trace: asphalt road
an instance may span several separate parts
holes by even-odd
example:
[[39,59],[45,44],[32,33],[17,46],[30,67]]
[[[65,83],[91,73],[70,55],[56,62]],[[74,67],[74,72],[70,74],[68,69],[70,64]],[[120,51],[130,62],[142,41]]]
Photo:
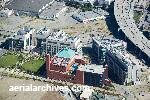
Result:
[[133,13],[134,15],[133,11],[135,2],[139,1],[137,0],[115,0],[114,7],[114,11],[115,17],[117,21],[118,24],[127,37],[138,47],[146,54],[150,57],[150,41],[145,37],[141,31],[139,31],[138,27],[137,27],[133,18]]

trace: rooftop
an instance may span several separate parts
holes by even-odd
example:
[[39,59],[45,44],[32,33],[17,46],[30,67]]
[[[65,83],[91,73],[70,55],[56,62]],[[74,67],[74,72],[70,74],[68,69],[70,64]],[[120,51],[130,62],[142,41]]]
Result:
[[99,39],[93,38],[99,45],[101,47],[107,50],[122,61],[124,63],[128,66],[132,66],[132,61],[130,59],[129,54],[126,49],[127,47],[127,43],[121,40],[119,40],[117,39],[104,37],[104,38]]
[[13,0],[12,2],[7,5],[6,4],[6,8],[17,10],[24,11],[28,11],[39,12],[40,9],[44,7],[42,6],[44,6],[49,3],[53,1],[54,0]]
[[61,58],[71,58],[75,56],[76,55],[75,51],[74,51],[70,49],[66,48],[57,53],[57,56]]
[[72,37],[74,36],[69,36],[68,34],[63,31],[58,31],[54,32],[51,32],[48,37],[48,39],[47,37],[48,41],[53,41],[51,40],[56,41],[67,42],[72,43],[76,42],[79,38],[75,37],[76,36]]
[[46,27],[43,27],[45,28],[41,28],[36,34],[34,34],[36,38],[40,39],[44,39],[48,37],[51,33],[51,30]]
[[122,40],[116,39],[115,38],[110,36],[111,37],[101,37],[93,38],[95,42],[96,40],[96,43],[100,46],[104,48],[108,48],[106,49],[111,50],[113,47],[113,49],[117,49],[120,50],[118,49],[122,50],[126,50],[127,44],[127,43]]
[[17,33],[17,35],[16,33],[13,37],[13,39],[20,39],[24,40],[25,39],[25,35],[29,33],[32,29],[33,28],[24,27],[24,28],[19,30]]
[[68,37],[67,40],[67,42],[74,42],[78,40],[78,38],[76,37]]
[[100,14],[92,11],[88,11],[84,12],[78,12],[74,14],[73,13],[73,17],[77,17],[81,20],[89,19],[98,17],[102,16]]
[[48,39],[50,40],[63,41],[67,38],[67,34],[66,33],[62,31],[57,31],[59,32],[54,32],[49,35]]
[[19,30],[17,33],[17,35],[24,35],[28,33],[29,31],[30,33],[31,28],[25,27],[24,28]]
[[103,66],[104,65],[97,65],[94,64],[90,65],[80,65],[78,69],[79,70],[81,71],[93,73],[102,74],[104,73],[105,69]]
[[52,4],[39,15],[40,18],[52,19],[65,5],[65,3],[63,2],[58,2],[56,1]]
[[11,10],[10,10],[7,8],[0,10],[0,13],[9,13],[13,11]]

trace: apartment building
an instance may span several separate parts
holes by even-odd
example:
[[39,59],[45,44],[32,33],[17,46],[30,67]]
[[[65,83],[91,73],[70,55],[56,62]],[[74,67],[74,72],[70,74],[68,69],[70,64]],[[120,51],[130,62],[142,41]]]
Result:
[[137,80],[137,69],[135,65],[131,60],[128,52],[126,51],[127,43],[124,42],[124,41],[112,38],[106,37],[102,37],[104,38],[93,38],[93,45],[92,47],[95,54],[95,56],[98,60],[98,61],[102,63],[106,63],[108,64],[109,76],[109,77],[113,78],[116,77],[118,83],[123,84],[131,83],[135,83]]
[[76,37],[69,36],[69,35],[62,31],[58,31],[50,33],[48,37],[41,43],[41,50],[42,50],[41,52],[45,54],[49,53],[51,57],[52,56],[53,56],[61,50],[67,47],[73,50],[74,50],[80,54],[82,54],[82,43],[80,42],[80,38]]
[[33,34],[33,39],[32,43],[35,47],[36,45],[36,48],[41,48],[41,43],[46,40],[46,39],[53,31],[47,28],[48,27],[44,27],[40,29]]

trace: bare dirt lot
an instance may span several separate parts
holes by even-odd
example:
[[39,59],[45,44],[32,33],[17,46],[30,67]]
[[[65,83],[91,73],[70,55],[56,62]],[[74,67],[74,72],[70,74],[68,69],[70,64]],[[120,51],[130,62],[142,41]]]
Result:
[[46,92],[42,91],[34,92],[36,91],[32,92],[34,91],[30,92],[20,91],[21,92],[16,91],[16,92],[9,91],[9,87],[12,86],[22,86],[24,83],[26,87],[27,86],[31,84],[35,86],[43,86],[44,84],[44,83],[37,81],[30,80],[20,79],[5,77],[7,78],[5,78],[1,80],[0,81],[0,100],[64,100],[64,98],[57,92]]

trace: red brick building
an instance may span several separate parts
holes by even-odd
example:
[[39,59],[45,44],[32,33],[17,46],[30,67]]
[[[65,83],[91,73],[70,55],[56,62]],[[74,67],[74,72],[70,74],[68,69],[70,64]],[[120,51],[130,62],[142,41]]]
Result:
[[84,61],[81,56],[77,55],[73,50],[69,49],[65,49],[57,53],[51,60],[49,55],[46,55],[46,64],[47,76],[49,79],[53,79],[57,80],[66,81],[78,84],[84,84],[94,86],[99,86],[103,84],[108,75],[108,71],[101,65],[88,65],[85,59]]

